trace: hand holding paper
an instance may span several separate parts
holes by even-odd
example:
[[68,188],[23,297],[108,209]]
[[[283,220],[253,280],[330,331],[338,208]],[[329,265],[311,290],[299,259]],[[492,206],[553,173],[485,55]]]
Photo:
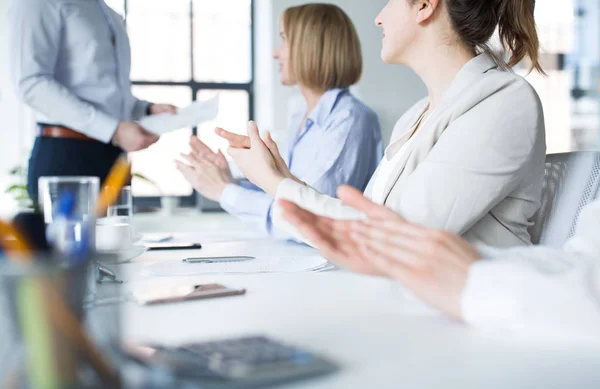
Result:
[[165,113],[155,115],[147,116],[141,119],[139,124],[146,129],[158,135],[162,135],[171,131],[187,127],[193,127],[203,122],[216,118],[219,110],[219,94],[213,98],[207,101],[197,101],[185,108],[179,109],[176,115]]

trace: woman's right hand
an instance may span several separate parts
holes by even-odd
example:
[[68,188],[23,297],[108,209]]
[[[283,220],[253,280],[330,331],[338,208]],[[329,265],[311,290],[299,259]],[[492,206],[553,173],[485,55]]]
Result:
[[[228,153],[233,159],[246,178],[272,196],[275,197],[279,185],[286,177],[281,174],[269,149],[260,137],[258,129],[255,123],[251,121],[248,125],[248,130],[250,147],[244,147],[244,138],[234,134],[232,145],[228,148]],[[235,139],[241,140],[241,143],[235,143]]]
[[249,149],[251,146],[250,138],[248,136],[232,133],[222,128],[218,127],[214,130],[216,134],[221,137],[228,141],[230,149],[231,148]]
[[[290,171],[278,148],[277,144],[272,138],[270,132],[267,132],[263,141],[271,154],[275,163],[276,168],[283,177],[288,178],[305,185],[302,181],[295,177]],[[232,133],[221,128],[216,128],[215,133],[228,141],[230,148],[245,149],[249,149],[251,142],[249,137]]]

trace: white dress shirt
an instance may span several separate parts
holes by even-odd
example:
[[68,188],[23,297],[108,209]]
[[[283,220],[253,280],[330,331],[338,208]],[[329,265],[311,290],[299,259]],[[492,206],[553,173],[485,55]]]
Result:
[[486,330],[510,330],[525,334],[559,337],[600,339],[600,196],[595,202],[583,209],[579,219],[575,235],[565,245],[563,250],[540,247],[518,248],[503,250],[481,248],[487,258],[471,266],[467,285],[463,293],[462,310],[466,322]]
[[384,155],[378,168],[378,175],[373,180],[373,188],[371,196],[372,201],[378,204],[383,205],[387,196],[386,189],[390,183],[392,174],[405,156],[408,148],[414,138],[414,132],[421,124],[426,111],[424,111],[414,127],[409,132],[413,134],[405,143],[401,138],[391,143],[386,149]]
[[132,96],[130,77],[130,46],[124,23],[121,17],[107,6],[103,0],[13,0],[9,13],[9,38],[10,66],[15,89],[23,101],[37,112],[37,122],[68,127],[105,143],[109,142],[120,121],[139,120],[145,113],[149,104]]

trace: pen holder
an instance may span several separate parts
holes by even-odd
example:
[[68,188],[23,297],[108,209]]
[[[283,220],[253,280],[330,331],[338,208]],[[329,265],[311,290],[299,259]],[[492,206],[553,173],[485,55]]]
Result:
[[[90,374],[90,367],[95,357],[90,350],[104,350],[97,347],[97,342],[89,342],[91,333],[88,329],[90,318],[97,314],[84,311],[84,298],[88,284],[88,270],[91,260],[71,268],[53,265],[58,260],[44,256],[35,259],[31,264],[14,264],[0,259],[0,388],[25,388],[46,389],[98,387],[107,387],[101,384],[102,374]],[[110,316],[103,312],[105,322],[95,323],[94,339],[99,335],[104,341],[119,334],[115,324],[119,322],[118,306],[113,304],[110,308]],[[105,351],[100,351],[101,358]]]

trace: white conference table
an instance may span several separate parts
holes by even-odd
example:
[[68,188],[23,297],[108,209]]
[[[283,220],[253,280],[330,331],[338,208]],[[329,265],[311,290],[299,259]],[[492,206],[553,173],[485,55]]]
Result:
[[[205,275],[185,277],[144,277],[140,275],[146,264],[161,261],[179,261],[191,253],[183,251],[148,252],[126,264],[113,267],[124,280],[126,289],[146,287],[219,282],[232,287],[247,288],[247,295],[158,306],[144,307],[131,302],[123,305],[124,325],[123,334],[129,341],[179,343],[249,335],[265,335],[324,354],[341,365],[340,371],[329,376],[282,386],[282,388],[340,389],[361,388],[541,388],[600,388],[600,344],[570,343],[553,339],[536,339],[520,337],[510,334],[486,334],[436,314],[406,294],[398,284],[382,279],[362,276],[339,270],[319,273],[229,275]],[[200,215],[194,227],[200,235],[221,233],[249,237],[246,241],[203,244],[202,254],[259,255],[292,255],[302,257],[316,254],[313,249],[288,243],[260,239],[231,217],[220,214]],[[161,231],[161,225],[174,229],[181,228],[183,221],[159,222],[159,217],[145,216],[136,223],[143,232]]]

